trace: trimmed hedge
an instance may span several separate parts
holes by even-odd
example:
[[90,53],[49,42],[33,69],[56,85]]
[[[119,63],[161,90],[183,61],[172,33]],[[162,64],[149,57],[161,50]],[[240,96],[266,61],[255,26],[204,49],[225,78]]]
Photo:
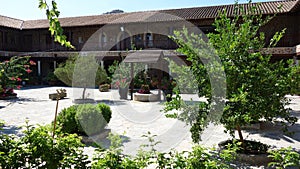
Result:
[[57,124],[61,129],[62,132],[69,133],[71,134],[75,133],[83,135],[92,135],[100,132],[110,121],[112,112],[109,106],[105,104],[101,103],[96,105],[90,104],[88,104],[74,105],[64,109],[58,114],[57,120]]

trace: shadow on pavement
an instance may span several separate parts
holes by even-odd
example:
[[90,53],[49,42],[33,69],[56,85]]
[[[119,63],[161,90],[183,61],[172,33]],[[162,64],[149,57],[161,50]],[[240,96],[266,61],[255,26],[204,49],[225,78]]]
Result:
[[251,129],[245,130],[251,134],[258,134],[263,137],[270,138],[276,140],[281,140],[281,139],[291,143],[293,143],[296,141],[300,142],[300,124],[297,123],[293,125],[291,125],[287,127],[288,131],[286,132],[284,132],[284,127],[281,122],[280,124],[279,122],[274,124],[269,122],[262,122],[260,125],[260,129],[256,130],[249,130]]
[[96,100],[97,103],[104,103],[108,105],[125,105],[128,103],[125,103],[131,100]]
[[5,125],[2,127],[0,127],[0,134],[6,134],[10,135],[12,134],[18,136],[22,136],[21,127],[13,126],[5,126]]

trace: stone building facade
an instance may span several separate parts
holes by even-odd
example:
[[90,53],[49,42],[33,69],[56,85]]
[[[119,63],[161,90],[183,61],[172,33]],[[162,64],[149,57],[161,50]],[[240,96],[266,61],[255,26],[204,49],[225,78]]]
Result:
[[[90,16],[72,17],[60,19],[61,24],[68,39],[75,47],[75,50],[66,48],[53,41],[48,30],[48,20],[29,20],[25,21],[0,15],[0,59],[5,60],[12,56],[18,56],[29,55],[39,64],[33,69],[39,81],[56,68],[58,64],[64,61],[69,57],[80,52],[92,52],[101,56],[102,61],[101,66],[108,67],[115,60],[120,60],[128,54],[128,50],[137,49],[147,49],[152,48],[164,50],[166,55],[172,53],[178,46],[167,36],[173,34],[174,30],[182,29],[182,27],[189,27],[188,23],[194,25],[205,33],[213,32],[214,28],[212,25],[220,10],[226,9],[228,16],[234,16],[234,5],[224,5],[220,6],[215,6],[175,9],[140,12],[109,14]],[[273,60],[294,58],[297,63],[300,56],[300,0],[288,0],[284,1],[279,1],[265,2],[261,3],[259,7],[264,16],[271,16],[276,15],[273,19],[261,28],[261,31],[265,33],[268,42],[275,32],[286,28],[286,32],[283,38],[275,48],[268,50],[272,55]],[[240,4],[247,12],[249,8],[248,4]],[[184,59],[184,55],[176,54]],[[282,5],[280,11],[277,7]]]

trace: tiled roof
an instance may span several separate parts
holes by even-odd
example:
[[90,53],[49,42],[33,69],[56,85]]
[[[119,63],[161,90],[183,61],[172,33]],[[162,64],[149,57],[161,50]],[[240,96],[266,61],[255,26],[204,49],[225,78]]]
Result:
[[[66,27],[85,26],[100,25],[119,23],[130,23],[168,21],[181,20],[187,20],[212,19],[217,17],[220,10],[226,9],[228,16],[234,16],[235,5],[233,4],[231,5],[223,5],[217,6],[199,7],[189,8],[175,9],[165,10],[149,11],[126,13],[112,14],[108,14],[89,16],[72,17],[64,18],[60,18],[61,26]],[[262,2],[259,7],[263,14],[287,13],[290,12],[299,11],[300,0],[285,0],[279,1]],[[31,20],[25,21],[23,25],[23,29],[49,28],[48,20]],[[11,18],[6,19],[8,20],[3,24],[0,16],[0,25],[13,25],[9,27],[17,27],[21,25],[20,20],[15,20],[15,22],[9,21]],[[249,4],[238,4],[247,11],[249,8]],[[278,6],[282,5],[282,9],[278,11]],[[251,4],[254,5],[255,3]]]
[[13,28],[20,29],[24,21],[17,19],[12,18],[0,15],[0,26],[3,26]]

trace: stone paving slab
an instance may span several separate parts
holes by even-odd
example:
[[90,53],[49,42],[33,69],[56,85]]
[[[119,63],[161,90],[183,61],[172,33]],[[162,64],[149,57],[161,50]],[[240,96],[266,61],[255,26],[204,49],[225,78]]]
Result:
[[[112,118],[108,126],[111,131],[119,134],[127,140],[123,142],[125,154],[135,154],[141,144],[146,144],[147,140],[141,136],[149,131],[153,134],[157,135],[156,140],[163,142],[157,145],[157,149],[161,151],[168,151],[173,148],[179,151],[187,150],[191,150],[192,144],[188,126],[178,120],[166,118],[161,111],[163,107],[163,102],[141,102],[126,100],[120,100],[117,90],[110,90],[110,92],[101,92],[97,89],[89,89],[88,94],[98,102],[108,103],[112,110]],[[63,88],[67,90],[67,98],[59,101],[59,111],[72,105],[73,96],[80,95],[80,90],[67,87],[42,87],[38,88],[29,88],[16,91],[18,95],[18,99],[12,100],[0,100],[0,119],[4,120],[6,125],[4,132],[14,134],[19,134],[21,129],[17,128],[25,124],[25,120],[28,119],[30,124],[48,124],[53,122],[56,103],[48,98],[50,93],[55,93],[57,89]],[[292,114],[298,117],[298,122],[289,129],[295,133],[291,136],[286,135],[279,130],[277,125],[267,124],[260,130],[254,130],[244,131],[244,135],[246,139],[257,140],[270,145],[276,148],[290,146],[300,151],[300,96],[287,96],[292,100],[290,106],[293,110]],[[224,133],[224,127],[220,125],[216,125],[210,124],[207,129],[203,132],[201,144],[209,147],[216,146],[220,142],[230,138],[230,135]],[[184,95],[185,100],[192,98],[197,101],[202,100],[193,95]],[[86,147],[86,151],[89,155],[93,153],[93,147]],[[101,144],[108,146],[107,140],[102,140]]]

